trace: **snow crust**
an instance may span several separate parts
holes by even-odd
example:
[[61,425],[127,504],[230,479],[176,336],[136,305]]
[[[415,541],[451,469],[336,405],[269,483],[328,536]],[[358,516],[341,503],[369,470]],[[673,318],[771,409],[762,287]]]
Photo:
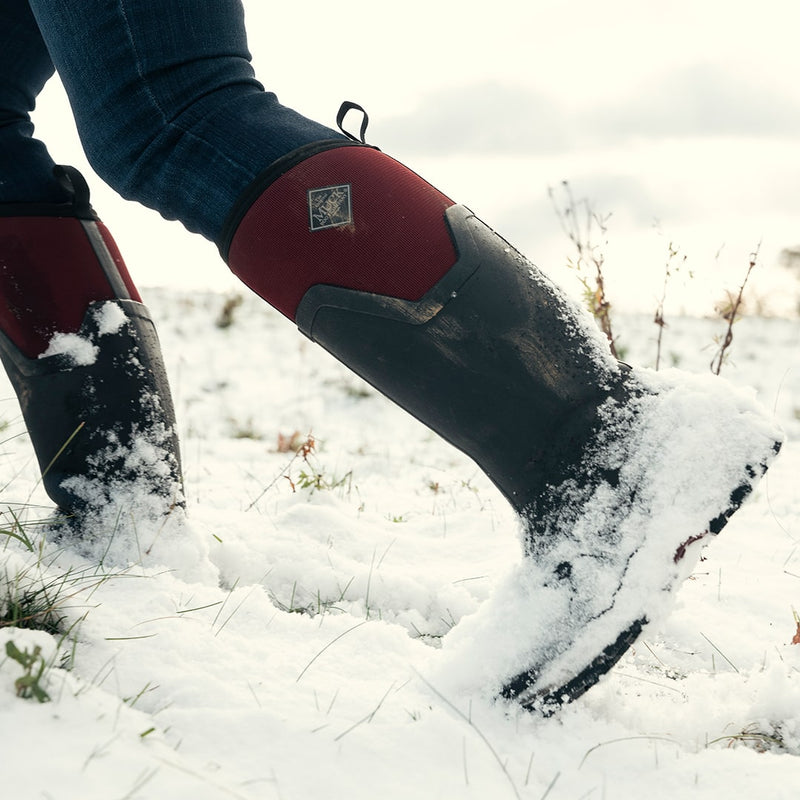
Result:
[[44,358],[57,355],[67,356],[75,366],[87,366],[95,363],[99,349],[90,339],[73,333],[55,333],[51,338],[45,351],[38,358]]
[[[150,518],[146,498],[136,494],[88,549],[47,537],[46,525],[25,528],[36,544],[30,553],[18,539],[1,538],[0,597],[9,581],[62,582],[68,637],[0,627],[0,729],[4,793],[19,796],[107,800],[111,797],[215,799],[400,798],[684,797],[796,797],[800,787],[800,646],[791,644],[800,578],[800,513],[797,399],[800,395],[800,331],[795,321],[748,319],[738,325],[726,376],[741,389],[714,394],[704,414],[695,411],[712,378],[653,374],[646,379],[678,386],[669,407],[649,416],[650,437],[672,443],[658,531],[672,548],[676,508],[666,500],[714,494],[730,448],[750,447],[749,426],[719,426],[713,411],[726,401],[747,418],[755,398],[775,411],[790,440],[753,497],[705,551],[670,608],[600,684],[554,719],[544,720],[492,699],[490,688],[525,634],[557,624],[558,605],[525,594],[537,565],[521,561],[518,522],[498,493],[471,462],[374,393],[255,299],[247,298],[230,329],[213,325],[224,300],[218,296],[164,294],[147,298],[158,324],[176,400],[187,489],[187,513]],[[5,504],[31,523],[51,513],[38,476],[10,398],[0,412],[11,423],[0,465]],[[715,324],[702,320],[673,320],[666,342],[681,367],[705,374]],[[14,695],[21,667],[3,654],[9,639],[22,649],[39,645],[49,666],[43,682],[53,701],[41,705]],[[625,318],[619,322],[635,365],[651,364],[656,332],[649,319]],[[305,461],[285,445],[312,433],[317,449]],[[152,466],[158,455],[142,444],[129,457]],[[659,456],[645,447],[640,466]]]
[[94,313],[95,319],[98,326],[98,332],[100,336],[117,333],[127,321],[127,317],[122,309],[117,303],[111,302],[106,302],[99,306]]
[[[99,346],[95,343],[93,335],[81,335],[76,333],[56,332],[51,338],[45,351],[38,358],[45,358],[58,355],[67,357],[74,366],[87,366],[95,363],[99,352]],[[94,314],[98,337],[119,332],[127,319],[123,310],[117,303],[109,301],[101,304],[95,309]]]

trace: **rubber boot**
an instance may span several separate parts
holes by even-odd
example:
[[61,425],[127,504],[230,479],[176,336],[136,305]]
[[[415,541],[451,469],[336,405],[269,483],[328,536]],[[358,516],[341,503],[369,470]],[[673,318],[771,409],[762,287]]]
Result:
[[594,322],[502,237],[411,171],[379,151],[359,143],[323,142],[290,155],[266,171],[231,213],[220,248],[231,269],[258,294],[296,322],[302,332],[475,461],[515,508],[521,522],[524,556],[520,565],[473,618],[463,620],[445,639],[444,650],[489,691],[546,713],[583,693],[614,665],[666,603],[690,568],[701,537],[720,530],[751,489],[779,448],[782,434],[751,402],[719,381],[635,371],[613,359]]
[[139,517],[163,514],[183,502],[180,459],[173,406],[156,331],[111,236],[90,206],[87,184],[75,169],[60,167],[56,172],[72,198],[67,204],[0,206],[0,356],[18,398],[41,471],[44,488],[74,529],[80,529],[87,518],[110,507]]

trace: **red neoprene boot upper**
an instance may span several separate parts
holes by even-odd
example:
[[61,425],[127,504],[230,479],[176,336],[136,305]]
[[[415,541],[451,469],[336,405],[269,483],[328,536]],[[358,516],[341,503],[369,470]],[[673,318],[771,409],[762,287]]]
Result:
[[0,216],[0,329],[26,357],[33,358],[44,352],[53,333],[77,333],[91,301],[116,299],[120,295],[114,290],[111,280],[121,280],[131,300],[142,302],[113,239],[103,224],[95,220],[50,216]]
[[457,261],[443,213],[453,202],[409,169],[372,147],[344,146],[322,151],[292,166],[266,187],[243,216],[233,236],[226,258],[232,271],[255,292],[292,320],[304,293],[315,284],[326,284],[409,300],[419,300]]

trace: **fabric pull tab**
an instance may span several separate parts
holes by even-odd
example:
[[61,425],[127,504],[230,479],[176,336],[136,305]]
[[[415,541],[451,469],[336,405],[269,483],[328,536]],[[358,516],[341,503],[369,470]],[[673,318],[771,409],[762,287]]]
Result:
[[[365,137],[369,121],[368,115],[364,108],[358,104],[351,101],[344,101],[341,105],[336,118],[337,125],[343,134],[353,141],[367,144]],[[362,116],[362,120],[358,138],[343,127],[344,120],[347,114],[350,110],[355,110],[361,112]]]
[[74,167],[63,165],[56,165],[53,170],[53,174],[63,187],[73,195],[72,205],[75,215],[79,218],[96,219],[96,215],[93,210],[90,203],[90,193],[86,181],[80,172]]

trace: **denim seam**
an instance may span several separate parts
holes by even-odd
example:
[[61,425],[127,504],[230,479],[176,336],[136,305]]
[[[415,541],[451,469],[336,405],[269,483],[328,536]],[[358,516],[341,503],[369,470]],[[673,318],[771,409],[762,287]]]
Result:
[[140,56],[128,18],[125,0],[119,0],[120,11],[122,16],[128,41],[132,53],[137,74],[142,86],[155,109],[158,113],[165,127],[179,131],[182,136],[187,136],[194,140],[215,151],[217,156],[222,158],[233,168],[249,176],[249,172],[246,166],[232,159],[227,155],[222,153],[209,142],[168,117],[158,101],[142,69]]

